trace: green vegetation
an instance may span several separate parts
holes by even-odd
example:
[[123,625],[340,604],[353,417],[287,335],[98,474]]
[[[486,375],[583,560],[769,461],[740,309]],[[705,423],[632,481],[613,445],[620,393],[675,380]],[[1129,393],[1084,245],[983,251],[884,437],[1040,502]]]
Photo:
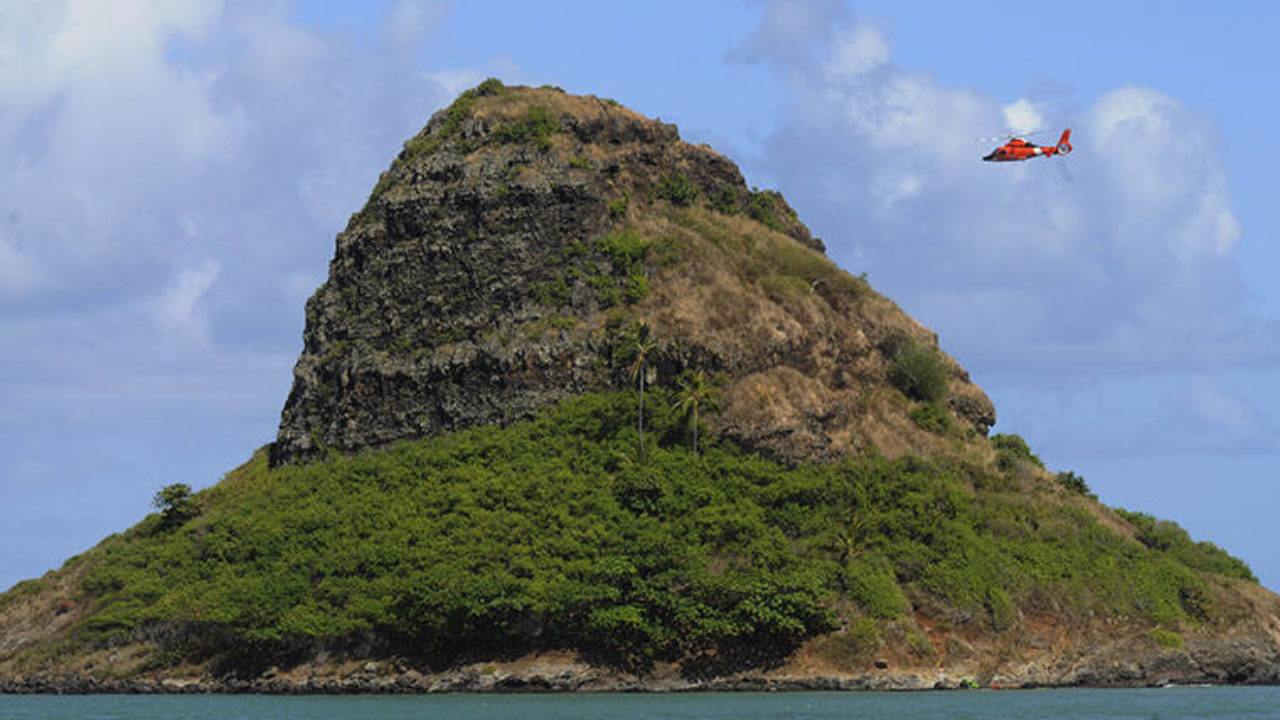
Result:
[[631,229],[603,236],[595,240],[596,249],[606,254],[615,275],[624,276],[630,276],[643,272],[643,264],[648,252],[650,242]]
[[[449,107],[444,110],[443,123],[430,134],[420,133],[404,143],[403,151],[396,162],[408,162],[435,152],[447,141],[458,136],[464,122],[473,116],[474,101],[478,98],[498,95],[506,88],[501,81],[491,77],[476,86],[461,93]],[[367,216],[374,200],[392,186],[395,166],[381,173],[363,208],[354,217],[359,218]],[[460,150],[469,151],[473,146],[463,146]]]
[[540,303],[549,307],[559,307],[568,302],[572,291],[570,280],[564,275],[556,275],[546,280],[529,282],[529,288],[534,298]]
[[893,570],[882,557],[873,557],[866,559],[851,559],[841,567],[840,584],[850,600],[854,601],[870,618],[881,619],[895,619],[901,617],[911,609],[911,605],[897,581]]
[[624,297],[626,302],[632,304],[639,302],[648,294],[649,290],[648,279],[642,274],[634,274],[627,276]]
[[631,229],[597,237],[589,242],[574,238],[549,254],[545,270],[538,279],[529,280],[527,286],[531,298],[551,311],[562,308],[571,301],[576,286],[584,284],[592,289],[601,307],[607,309],[624,302],[630,304],[639,303],[650,291],[648,261],[654,244]]
[[996,461],[997,467],[1006,472],[1012,472],[1018,469],[1020,465],[1031,465],[1044,470],[1044,465],[1041,459],[1032,452],[1028,444],[1021,436],[1014,434],[997,434],[990,437],[991,446],[996,450]]
[[1157,519],[1148,514],[1118,509],[1118,514],[1135,527],[1137,540],[1147,547],[1173,556],[1186,566],[1207,572],[1256,582],[1256,578],[1246,564],[1210,542],[1197,542],[1192,540],[1187,531],[1172,521]]
[[912,409],[909,414],[910,419],[920,428],[933,433],[944,434],[952,428],[952,416],[950,411],[945,405],[938,402],[925,402]]
[[904,338],[897,343],[891,354],[890,381],[909,398],[925,402],[939,402],[946,396],[948,380],[947,371],[940,353],[931,345],[917,340]]
[[715,412],[719,410],[718,390],[713,382],[702,369],[686,370],[679,379],[676,408],[685,414],[692,436],[692,447],[695,454],[699,452],[698,443],[699,421],[700,410]]
[[784,223],[784,218],[792,223],[796,222],[794,214],[784,211],[785,205],[781,195],[775,191],[751,189],[747,215],[753,219],[778,232],[785,232],[788,223]]
[[817,645],[818,653],[839,665],[846,667],[854,667],[872,660],[874,653],[881,647],[881,638],[877,621],[863,617],[852,622],[845,633],[826,637]]
[[0,594],[0,613],[16,604],[23,599],[37,595],[47,589],[46,583],[39,579],[27,579],[19,582],[8,590]]
[[740,212],[737,202],[738,193],[736,187],[732,185],[726,185],[717,189],[711,196],[710,203],[711,208],[715,211],[727,215],[736,215]]
[[597,298],[604,307],[609,307],[623,300],[632,304],[640,301],[649,293],[649,287],[645,263],[652,243],[630,229],[596,238],[594,248],[608,259],[611,275],[603,275],[587,278],[597,293]]
[[[129,641],[142,627],[169,639],[164,651],[247,673],[286,662],[314,642],[379,634],[394,651],[430,665],[546,648],[575,648],[601,661],[639,669],[658,659],[683,659],[688,672],[710,672],[766,662],[837,626],[837,607],[852,630],[823,652],[860,657],[877,646],[879,623],[903,623],[916,597],[994,631],[1017,625],[1020,609],[1045,597],[1070,598],[1066,612],[1117,614],[1170,624],[1214,616],[1204,572],[1252,578],[1242,563],[1133,513],[1142,543],[1122,537],[1082,506],[1019,493],[985,490],[984,469],[952,462],[868,457],[787,468],[719,442],[692,453],[678,397],[664,387],[648,387],[645,396],[645,461],[635,460],[641,426],[634,393],[591,394],[546,411],[539,419],[502,429],[487,427],[307,465],[268,470],[265,451],[197,498],[200,514],[163,533],[158,513],[90,552],[78,602],[90,610],[73,641],[100,646]],[[912,646],[927,657],[933,648],[916,637]]]
[[[406,142],[400,160],[410,161],[436,151],[447,141],[457,137],[461,132],[463,123],[473,116],[475,100],[479,98],[499,95],[506,89],[501,81],[491,77],[476,86],[461,93],[449,107],[444,110],[443,122],[431,134],[420,133]],[[376,197],[390,182],[389,171],[381,177],[370,197]],[[474,145],[467,145],[459,148],[464,152],[474,149]]]
[[630,198],[628,193],[624,192],[623,194],[608,204],[608,211],[611,217],[616,219],[624,217],[627,212]]
[[[405,143],[403,157],[410,160],[427,155],[435,151],[446,141],[457,136],[461,131],[463,123],[472,117],[475,99],[484,95],[492,94],[501,89],[501,83],[491,78],[475,88],[463,92],[444,112],[443,122],[430,135],[421,133],[412,138]],[[496,87],[488,84],[492,82],[498,83]],[[485,92],[480,92],[483,87]]]
[[491,133],[499,142],[517,144],[530,144],[541,150],[549,149],[551,144],[550,136],[559,130],[560,123],[545,106],[534,105],[527,108],[523,114],[514,121],[500,125]]
[[744,212],[749,217],[774,231],[784,233],[798,222],[796,215],[787,205],[781,194],[772,190],[761,190],[754,188],[748,191],[746,208],[740,207],[738,190],[733,186],[721,186],[710,193],[709,207],[716,212],[727,215],[736,215]]
[[628,362],[627,374],[633,383],[637,383],[638,393],[637,427],[639,444],[639,458],[642,463],[645,459],[644,436],[644,402],[646,381],[651,368],[651,362],[658,349],[656,341],[651,337],[649,325],[642,320],[631,327],[625,337],[620,353]]
[[494,96],[500,94],[505,88],[504,84],[498,79],[494,77],[489,77],[475,87],[463,93],[465,95],[470,94],[471,97],[481,97]]
[[[746,281],[758,284],[774,301],[785,302],[813,294],[824,300],[835,310],[844,312],[868,297],[866,282],[849,275],[823,254],[788,237],[777,236],[773,232],[730,219],[723,214],[698,207],[684,208],[668,207],[659,211],[664,219],[718,248],[733,265],[736,273]],[[666,266],[673,263],[662,261],[663,248],[657,246],[659,265]],[[661,245],[665,238],[659,237],[654,244]]]
[[666,200],[677,206],[687,206],[692,205],[699,195],[698,189],[688,178],[684,173],[676,171],[663,176],[660,181],[657,194],[660,199]]
[[152,501],[152,506],[160,511],[161,527],[168,528],[180,525],[198,514],[198,509],[193,499],[191,486],[184,483],[176,483],[164,487],[155,494]]
[[1097,496],[1090,489],[1084,478],[1071,471],[1066,471],[1055,474],[1055,481],[1070,492],[1096,500]]
[[1171,649],[1181,649],[1185,647],[1184,641],[1182,637],[1179,633],[1161,628],[1157,628],[1152,630],[1148,633],[1148,637],[1161,647]]

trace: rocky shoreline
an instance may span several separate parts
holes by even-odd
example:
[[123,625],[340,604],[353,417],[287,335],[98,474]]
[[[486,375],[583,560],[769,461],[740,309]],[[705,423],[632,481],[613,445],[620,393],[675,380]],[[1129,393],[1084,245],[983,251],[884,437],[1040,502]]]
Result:
[[938,679],[915,674],[866,674],[855,676],[806,676],[775,677],[752,674],[698,682],[680,678],[639,678],[590,670],[585,672],[566,670],[554,673],[507,673],[472,668],[433,674],[407,673],[380,676],[368,673],[345,677],[267,677],[251,679],[209,678],[137,678],[107,679],[70,675],[41,675],[0,679],[0,694],[257,694],[280,695],[384,695],[396,694],[622,692],[637,693],[710,692],[882,691],[942,691],[981,688],[1009,690],[1054,687],[1132,688],[1183,685],[1280,685],[1280,673],[1234,680],[1208,675],[1194,677],[1125,672],[1100,674],[1086,670],[1047,682],[998,677],[980,683],[967,678]]
[[[184,694],[342,695],[476,693],[634,692],[639,693],[700,692],[869,691],[895,691],[958,690],[966,688],[958,684],[946,685],[928,684],[915,676],[887,682],[880,678],[819,677],[795,679],[772,679],[761,677],[716,680],[703,683],[651,683],[643,681],[622,681],[580,683],[572,679],[512,676],[495,679],[463,678],[425,682],[404,676],[389,680],[337,679],[318,679],[301,682],[256,679],[252,680],[99,680],[94,678],[38,677],[0,681],[0,694],[132,694],[139,695]],[[1097,687],[1148,687],[1147,683],[1116,683]],[[995,686],[1002,689],[1031,689],[1042,685]],[[1077,685],[1064,687],[1092,687]]]

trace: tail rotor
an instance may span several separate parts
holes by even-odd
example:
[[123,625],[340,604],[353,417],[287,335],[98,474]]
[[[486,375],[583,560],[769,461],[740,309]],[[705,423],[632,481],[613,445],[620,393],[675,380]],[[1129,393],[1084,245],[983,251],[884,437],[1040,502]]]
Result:
[[1064,155],[1071,153],[1073,149],[1070,140],[1071,128],[1066,128],[1060,138],[1056,146],[1056,150],[1057,154]]

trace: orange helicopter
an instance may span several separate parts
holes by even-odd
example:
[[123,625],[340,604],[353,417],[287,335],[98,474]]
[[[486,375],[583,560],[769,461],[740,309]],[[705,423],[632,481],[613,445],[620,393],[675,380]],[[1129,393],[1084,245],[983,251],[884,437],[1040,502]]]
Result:
[[1071,128],[1066,128],[1056,145],[1038,146],[1017,137],[998,138],[994,140],[1007,139],[1006,143],[982,158],[983,161],[1000,162],[1021,161],[1040,156],[1066,155],[1073,150],[1069,140],[1071,132]]

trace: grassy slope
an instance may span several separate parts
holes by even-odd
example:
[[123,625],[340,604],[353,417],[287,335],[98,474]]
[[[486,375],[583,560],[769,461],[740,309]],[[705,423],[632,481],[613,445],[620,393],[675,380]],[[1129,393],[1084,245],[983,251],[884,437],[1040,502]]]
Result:
[[[1176,526],[1139,520],[1139,541],[1103,524],[1092,500],[1010,470],[872,456],[790,469],[718,444],[695,456],[665,390],[650,393],[648,459],[637,461],[634,396],[626,393],[585,396],[509,429],[481,428],[300,467],[269,470],[263,451],[198,497],[199,515],[174,528],[154,514],[127,532],[110,538],[63,570],[83,574],[75,600],[84,613],[59,645],[27,648],[21,667],[143,638],[158,643],[152,664],[213,660],[219,670],[247,672],[304,658],[324,642],[332,649],[363,642],[366,652],[409,656],[427,666],[553,648],[575,649],[596,660],[637,669],[657,660],[682,659],[691,671],[712,673],[776,661],[808,638],[843,627],[841,657],[865,661],[887,629],[906,622],[913,605],[927,608],[940,620],[997,632],[1017,626],[1022,611],[1137,617],[1172,628],[1212,620],[1215,608],[1206,573],[1248,578],[1248,569],[1210,545],[1192,543]],[[38,593],[40,580],[9,593]],[[918,633],[907,632],[906,642],[927,647]]]

